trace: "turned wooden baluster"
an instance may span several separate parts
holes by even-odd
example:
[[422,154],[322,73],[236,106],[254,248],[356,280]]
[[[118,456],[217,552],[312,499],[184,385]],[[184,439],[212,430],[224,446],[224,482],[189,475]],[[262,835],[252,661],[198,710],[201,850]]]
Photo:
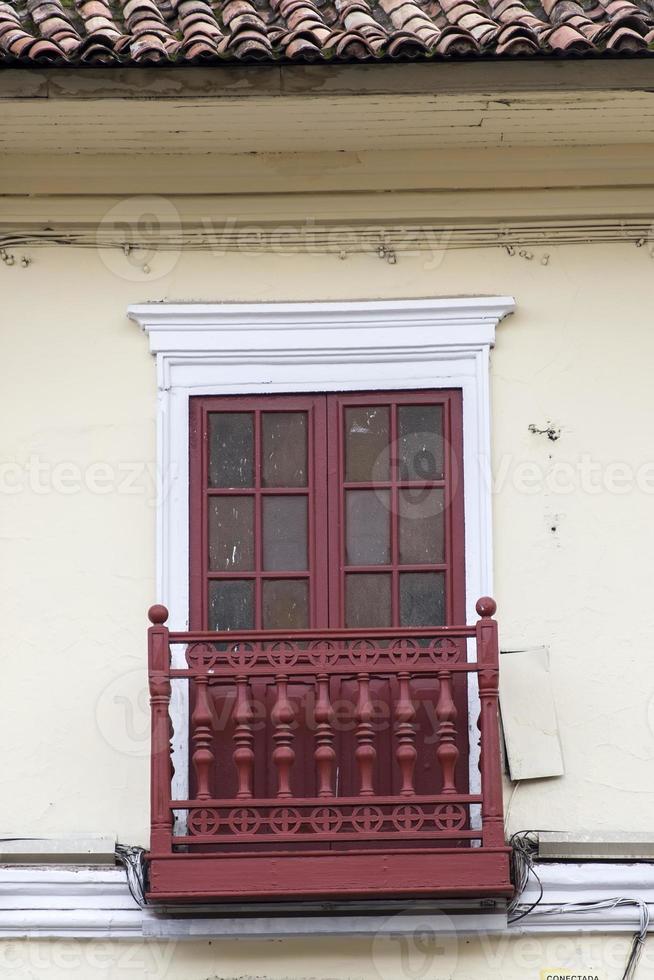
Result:
[[253,749],[254,737],[252,729],[252,723],[254,716],[249,696],[249,688],[247,676],[239,675],[236,679],[236,698],[233,715],[235,725],[233,737],[235,748],[233,754],[233,758],[237,773],[238,783],[237,798],[242,799],[251,798],[253,794],[252,785],[255,754]]
[[210,777],[214,762],[214,755],[211,748],[212,738],[212,724],[213,718],[208,693],[208,675],[194,677],[195,693],[195,703],[191,718],[192,742],[194,748],[192,756],[192,762],[196,777],[196,789],[195,798],[199,800],[206,800],[211,798],[210,785]]
[[414,781],[414,773],[417,757],[415,724],[416,710],[411,699],[410,688],[411,674],[407,672],[398,673],[399,693],[395,711],[396,721],[395,733],[398,743],[396,749],[396,755],[401,775],[402,783],[399,795],[408,796],[415,796]]
[[436,753],[441,768],[443,779],[442,794],[452,794],[457,792],[455,781],[455,771],[460,752],[456,744],[456,725],[457,711],[452,694],[452,671],[439,671],[437,676],[439,681],[439,694],[436,709],[436,715],[439,722],[438,736],[439,744]]
[[374,729],[372,724],[373,708],[370,698],[369,687],[370,679],[368,674],[357,674],[358,686],[358,700],[356,708],[356,716],[357,724],[356,733],[357,747],[355,751],[355,756],[359,769],[360,786],[359,795],[364,796],[374,796],[373,779],[373,774],[376,757],[376,750],[374,746]]
[[317,677],[317,697],[315,706],[316,734],[316,747],[314,755],[318,777],[318,797],[328,797],[333,796],[333,774],[336,758],[336,754],[333,747],[334,739],[333,725],[334,715],[329,695],[329,675],[320,673]]
[[476,610],[481,618],[476,625],[477,657],[479,668],[479,692],[481,707],[479,721],[481,754],[479,765],[481,776],[482,800],[482,830],[484,847],[495,847],[504,845],[502,789],[498,711],[499,656],[497,624],[493,617],[496,610],[496,603],[492,598],[483,597],[476,603]]
[[172,851],[172,812],[170,808],[172,769],[170,747],[171,722],[169,712],[171,686],[169,674],[170,664],[170,652],[168,630],[164,624],[168,617],[168,610],[160,604],[150,607],[148,615],[152,625],[148,631],[148,659],[151,714],[151,837],[150,848],[152,853],[159,854]]
[[272,754],[273,761],[277,768],[278,778],[278,785],[277,798],[291,798],[290,776],[296,753],[292,747],[293,740],[292,725],[294,718],[293,707],[288,697],[288,677],[284,675],[276,676],[277,697],[276,702],[271,714],[271,719],[274,727],[273,738],[276,746]]

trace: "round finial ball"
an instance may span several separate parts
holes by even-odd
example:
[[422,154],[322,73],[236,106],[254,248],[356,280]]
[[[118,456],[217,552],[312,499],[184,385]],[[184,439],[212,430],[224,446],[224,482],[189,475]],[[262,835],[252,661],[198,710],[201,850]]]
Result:
[[163,625],[166,621],[168,617],[168,611],[166,607],[160,604],[151,606],[148,612],[148,618],[153,625]]
[[476,610],[479,616],[485,618],[491,617],[495,614],[497,607],[496,602],[490,597],[481,597],[476,604]]

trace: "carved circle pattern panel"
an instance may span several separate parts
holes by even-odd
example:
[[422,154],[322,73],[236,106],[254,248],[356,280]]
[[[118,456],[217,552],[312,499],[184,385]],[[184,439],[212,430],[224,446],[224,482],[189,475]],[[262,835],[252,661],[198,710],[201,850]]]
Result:
[[302,817],[300,813],[297,809],[290,807],[280,807],[272,811],[269,817],[269,822],[272,832],[278,834],[294,834],[299,830],[302,824]]
[[411,666],[416,664],[420,658],[420,648],[416,642],[408,638],[402,638],[393,642],[390,648],[390,658],[394,664],[404,666]]
[[465,810],[462,806],[455,804],[445,804],[436,807],[434,815],[436,824],[439,830],[450,831],[460,830],[464,826],[466,819],[466,814]]
[[217,663],[219,659],[219,655],[215,648],[208,644],[198,643],[189,645],[185,656],[189,667],[193,669],[202,669],[207,670],[213,668]]
[[189,813],[188,824],[189,831],[193,835],[211,835],[216,833],[220,825],[220,818],[217,810],[209,808],[194,809]]
[[288,668],[296,664],[300,653],[297,645],[286,641],[282,641],[272,644],[267,650],[267,656],[269,660],[274,666]]
[[339,806],[338,804],[308,807],[304,804],[293,805],[240,807],[222,811],[213,807],[200,807],[190,810],[188,821],[189,835],[194,836],[216,836],[218,841],[222,833],[227,832],[237,836],[250,836],[260,834],[262,840],[271,835],[279,836],[300,834],[337,835],[342,832],[373,836],[382,831],[394,831],[401,835],[421,834],[428,838],[435,833],[456,835],[459,831],[465,830],[468,822],[468,804],[442,802],[430,805],[406,802],[393,805],[389,802],[381,805],[369,804]]
[[458,661],[461,655],[461,650],[459,645],[451,639],[445,638],[437,639],[430,644],[430,656],[433,661],[437,663],[452,663]]
[[241,642],[228,647],[227,658],[231,666],[237,668],[246,668],[254,665],[258,658],[258,651],[255,645],[245,642]]
[[416,831],[420,830],[424,823],[425,815],[421,809],[413,805],[405,804],[396,807],[393,811],[392,816],[392,821],[395,828],[399,831]]
[[309,820],[310,825],[313,830],[318,833],[336,833],[341,829],[343,822],[343,817],[340,811],[331,807],[320,807],[312,811]]
[[337,662],[340,654],[340,649],[336,644],[327,640],[318,640],[310,645],[308,655],[311,664],[317,667],[324,667],[331,666]]
[[362,668],[366,668],[374,666],[377,662],[381,653],[372,642],[365,640],[360,640],[353,643],[349,650],[349,657],[353,665]]
[[251,808],[242,807],[233,809],[228,815],[227,824],[234,834],[255,834],[261,825],[261,816],[257,811]]
[[384,821],[384,815],[381,809],[376,806],[368,805],[358,807],[353,810],[351,817],[352,826],[357,831],[361,833],[373,833],[378,832],[382,828]]

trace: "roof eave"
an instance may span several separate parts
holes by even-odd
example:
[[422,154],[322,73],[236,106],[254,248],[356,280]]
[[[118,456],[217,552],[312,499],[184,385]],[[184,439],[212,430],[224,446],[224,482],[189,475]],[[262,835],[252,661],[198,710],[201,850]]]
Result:
[[505,92],[654,91],[654,57],[608,58],[596,56],[592,58],[570,59],[535,57],[522,59],[500,58],[421,63],[241,65],[101,68],[64,66],[55,68],[18,67],[0,68],[0,99],[70,99],[90,100],[113,99],[218,99],[313,96],[403,95]]

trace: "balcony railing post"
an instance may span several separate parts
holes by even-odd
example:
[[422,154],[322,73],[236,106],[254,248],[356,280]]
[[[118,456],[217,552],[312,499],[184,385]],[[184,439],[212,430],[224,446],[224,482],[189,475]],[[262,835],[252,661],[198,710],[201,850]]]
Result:
[[248,675],[236,675],[236,700],[233,714],[235,725],[233,738],[235,745],[233,759],[237,772],[238,784],[237,799],[249,799],[253,796],[252,784],[255,755],[253,747],[254,743],[254,734],[252,728],[254,714],[250,702]]
[[455,794],[457,790],[456,783],[456,768],[460,753],[456,744],[457,732],[456,727],[457,711],[453,696],[451,671],[444,670],[438,672],[439,693],[436,708],[436,716],[439,722],[438,735],[438,745],[436,752],[442,774],[442,793],[447,794]]
[[318,779],[318,797],[330,797],[334,795],[333,784],[333,773],[336,762],[336,753],[334,749],[334,733],[333,729],[334,713],[330,700],[329,683],[329,674],[318,674],[316,679],[317,683],[317,698],[314,710],[316,726],[316,746],[314,755]]
[[191,717],[191,740],[193,745],[192,762],[196,779],[196,799],[201,800],[207,800],[211,798],[211,782],[214,765],[214,755],[212,749],[212,726],[213,718],[208,689],[209,677],[205,675],[195,675],[195,702]]
[[373,776],[376,758],[376,749],[374,744],[373,707],[370,697],[370,674],[360,672],[357,676],[358,688],[358,699],[355,711],[355,717],[357,723],[355,733],[357,744],[354,755],[358,765],[360,785],[359,796],[374,796]]
[[277,694],[276,701],[271,713],[271,719],[274,728],[272,736],[275,747],[272,753],[273,762],[277,769],[278,788],[277,793],[278,798],[291,798],[293,794],[291,788],[291,773],[295,759],[293,726],[295,715],[293,706],[288,697],[288,675],[277,674],[275,678]]
[[164,624],[168,617],[168,610],[160,604],[150,607],[148,615],[152,624],[148,631],[148,662],[151,717],[151,851],[157,854],[170,853],[172,849],[172,813],[170,807],[172,770],[170,741],[171,735],[171,724],[169,710],[171,694],[169,630]]
[[480,764],[482,796],[482,830],[484,847],[504,846],[502,788],[498,710],[499,690],[499,655],[497,622],[492,618],[496,610],[496,602],[487,596],[477,601],[476,610],[481,618],[476,625],[477,657],[479,668],[479,678],[481,751]]
[[400,796],[415,796],[414,781],[414,774],[418,753],[416,747],[416,731],[415,726],[416,710],[411,698],[411,674],[405,670],[398,674],[399,693],[395,711],[396,721],[395,733],[397,738],[396,757],[401,775],[401,783]]

